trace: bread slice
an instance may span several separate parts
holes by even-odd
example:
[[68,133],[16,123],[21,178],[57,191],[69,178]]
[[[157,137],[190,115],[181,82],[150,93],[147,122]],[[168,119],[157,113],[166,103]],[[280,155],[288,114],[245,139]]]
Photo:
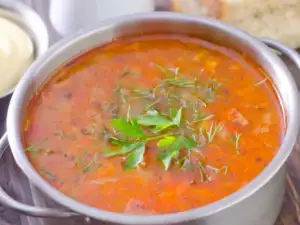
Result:
[[173,0],[172,2],[174,12],[175,11],[181,12],[185,13],[197,16],[199,16],[220,17],[221,9],[221,4],[220,0]]
[[174,10],[194,15],[213,17],[229,23],[248,32],[253,35],[259,37],[268,37],[283,43],[291,47],[300,47],[300,0],[173,0]]

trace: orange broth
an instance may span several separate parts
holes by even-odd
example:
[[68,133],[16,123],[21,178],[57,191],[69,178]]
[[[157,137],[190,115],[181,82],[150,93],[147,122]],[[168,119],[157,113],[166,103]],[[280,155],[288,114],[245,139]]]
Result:
[[28,107],[27,119],[24,125],[24,143],[29,159],[40,175],[60,191],[80,202],[105,210],[135,214],[159,214],[183,211],[206,205],[221,199],[242,188],[261,172],[276,154],[283,138],[285,127],[284,115],[275,88],[263,70],[249,59],[234,51],[196,38],[177,35],[150,35],[148,36],[124,38],[89,51],[74,59],[56,71],[53,76],[32,99]]

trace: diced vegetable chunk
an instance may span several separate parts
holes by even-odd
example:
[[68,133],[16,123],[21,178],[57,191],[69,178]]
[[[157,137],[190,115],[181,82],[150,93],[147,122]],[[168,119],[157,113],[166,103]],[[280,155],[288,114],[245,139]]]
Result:
[[229,120],[238,125],[243,127],[248,125],[249,123],[247,119],[245,118],[241,112],[234,108],[233,108],[229,111],[228,118]]

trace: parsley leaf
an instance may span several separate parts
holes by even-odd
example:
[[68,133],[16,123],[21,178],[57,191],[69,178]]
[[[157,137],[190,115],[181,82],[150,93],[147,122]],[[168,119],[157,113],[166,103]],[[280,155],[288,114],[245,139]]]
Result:
[[111,151],[104,153],[104,156],[107,157],[111,157],[120,155],[124,155],[131,152],[132,151],[139,148],[145,144],[141,142],[135,142],[133,143],[127,143],[122,146],[119,150]]
[[146,114],[138,119],[138,123],[143,126],[155,126],[155,128],[153,130],[154,133],[156,133],[168,128],[169,127],[174,125],[174,123],[171,118],[168,117],[164,115],[160,114],[155,110],[149,110]]
[[165,115],[159,113],[155,110],[149,110],[144,116],[140,117],[137,121],[139,125],[146,126],[155,126],[155,129],[152,131],[155,133],[159,132],[171,126],[180,126],[182,115],[182,110],[183,108],[181,107],[174,116],[174,117],[171,118]]
[[197,144],[193,139],[189,139],[184,137],[182,137],[182,142],[185,148],[189,149],[193,148],[197,146]]
[[126,158],[125,161],[124,165],[123,165],[125,169],[134,169],[140,164],[144,162],[144,158],[145,148],[145,143],[137,143],[136,148],[129,153]]
[[173,142],[171,146],[167,150],[162,152],[159,158],[162,162],[165,168],[165,170],[168,170],[170,166],[172,161],[175,157],[175,156],[179,154],[180,150],[184,149],[182,148],[190,149],[194,147],[196,147],[197,143],[194,140],[190,139],[185,138],[187,137],[182,136],[178,136]]
[[126,119],[113,119],[110,121],[112,126],[117,130],[129,137],[137,138],[141,138],[145,137],[144,133],[143,132],[139,126],[136,120],[131,120],[127,121]]
[[179,127],[181,122],[182,114],[182,108],[183,110],[182,106],[177,112],[175,116],[174,118],[173,116],[173,123]]
[[172,159],[178,154],[182,147],[182,138],[181,136],[176,138],[168,150],[162,152],[159,157],[162,162],[164,166],[165,170],[168,170],[171,164]]
[[171,145],[172,145],[176,138],[175,136],[166,136],[164,137],[157,142],[157,146],[160,147],[167,147]]
[[113,145],[120,146],[124,145],[129,144],[132,142],[125,140],[118,139],[120,138],[116,136],[113,136],[109,138],[111,144]]
[[173,121],[168,118],[168,117],[158,113],[156,110],[149,110],[145,115],[141,117],[137,120],[138,124],[145,126],[161,126],[172,125],[173,123]]

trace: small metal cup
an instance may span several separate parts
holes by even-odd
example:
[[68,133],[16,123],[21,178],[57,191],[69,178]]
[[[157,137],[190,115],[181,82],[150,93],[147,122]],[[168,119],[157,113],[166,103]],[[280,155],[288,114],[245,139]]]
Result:
[[[46,25],[41,18],[35,11],[25,4],[19,1],[0,0],[0,17],[6,18],[15,23],[19,26],[26,32],[27,32],[31,39],[33,43],[34,47],[34,57],[37,58],[47,50],[49,46],[49,37]],[[0,94],[0,122],[6,119],[7,110],[10,99],[15,87],[2,94]]]

